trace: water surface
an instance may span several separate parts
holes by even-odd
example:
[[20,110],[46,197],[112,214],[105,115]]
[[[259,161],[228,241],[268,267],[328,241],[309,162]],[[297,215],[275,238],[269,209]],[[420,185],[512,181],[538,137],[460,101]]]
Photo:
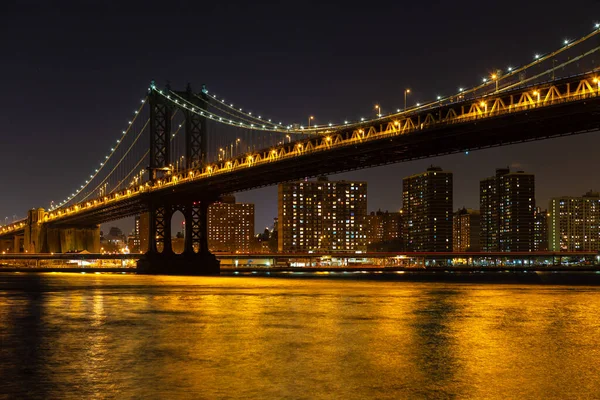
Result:
[[0,274],[0,396],[7,398],[290,398],[294,399],[503,398],[537,399],[544,398],[598,398],[600,394],[600,287],[429,283],[252,277],[158,277],[129,275],[21,274]]

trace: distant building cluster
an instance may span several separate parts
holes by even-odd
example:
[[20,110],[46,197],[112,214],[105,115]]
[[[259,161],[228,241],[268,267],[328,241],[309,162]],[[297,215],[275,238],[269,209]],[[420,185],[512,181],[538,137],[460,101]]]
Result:
[[[367,211],[367,182],[331,181],[325,177],[282,183],[278,185],[278,211],[272,227],[265,227],[263,232],[255,234],[253,204],[236,202],[233,196],[224,197],[208,208],[208,243],[211,251],[233,253],[260,253],[375,252],[487,252],[600,251],[600,193],[591,191],[580,197],[559,197],[551,199],[548,210],[536,206],[534,174],[503,168],[496,169],[495,174],[480,181],[479,209],[461,208],[453,210],[453,173],[433,165],[425,171],[402,179],[402,208],[397,211]],[[102,248],[118,251],[125,247],[132,252],[146,252],[148,245],[148,215],[136,216],[133,233],[127,238],[115,227],[102,237]],[[185,230],[183,225],[181,231],[176,233],[172,243],[174,251],[182,252],[185,240]]]

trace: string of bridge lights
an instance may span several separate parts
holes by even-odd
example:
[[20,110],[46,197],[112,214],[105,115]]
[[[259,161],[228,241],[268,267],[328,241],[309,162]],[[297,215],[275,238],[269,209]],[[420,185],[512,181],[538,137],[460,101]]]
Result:
[[145,130],[148,124],[149,124],[149,120],[147,120],[142,128],[129,147],[116,164],[101,182],[93,189],[86,194],[80,201],[81,202],[85,200],[93,193],[98,189],[110,178],[112,174],[121,164],[125,158],[133,148]]
[[[437,95],[435,100],[423,104],[417,103],[417,105],[403,110],[397,109],[397,113],[391,113],[373,118],[366,119],[362,117],[357,121],[350,121],[346,120],[342,123],[329,123],[321,126],[317,125],[307,128],[301,125],[299,129],[290,124],[275,123],[270,119],[263,119],[261,115],[252,115],[252,112],[244,112],[242,107],[238,108],[232,103],[227,103],[224,98],[219,99],[216,94],[210,94],[204,87],[202,90],[204,94],[237,113],[257,122],[257,124],[240,121],[236,119],[220,116],[196,105],[171,90],[166,94],[152,83],[149,89],[155,91],[167,99],[198,115],[207,117],[222,124],[254,130],[284,133],[317,133],[331,129],[350,127],[383,119],[391,116],[403,114],[425,108],[456,97],[467,95],[499,81],[513,76],[577,45],[600,33],[600,23],[595,23],[592,31],[586,35],[576,40],[565,39],[559,49],[546,54],[534,53],[534,61],[516,68],[508,67],[503,75],[495,73],[488,77],[482,78],[482,83],[468,88],[459,87],[456,94],[445,96]],[[90,176],[77,190],[60,203],[50,210],[54,210],[67,204],[84,190],[89,184],[100,172],[117,150],[147,101],[147,97],[141,100],[142,104],[138,110],[134,111],[134,118],[128,122],[128,126],[117,141],[117,145],[113,147],[97,169]],[[497,93],[508,89],[500,88]]]
[[[110,191],[110,195],[111,194],[117,191],[122,183],[128,179],[139,166],[148,155],[150,151],[148,150],[147,150],[137,163],[127,175],[117,183],[117,185]],[[183,126],[183,124],[179,124],[177,129],[170,139],[171,143],[173,141]],[[139,171],[144,173],[145,168]]]
[[178,106],[182,106],[184,109],[201,116],[206,117],[222,124],[228,125],[240,128],[241,127],[252,130],[277,132],[284,133],[290,133],[290,128],[286,129],[282,126],[274,125],[267,126],[267,124],[257,124],[239,121],[238,119],[228,118],[209,111],[193,103],[172,91],[165,93],[161,90],[156,88],[156,86],[151,85],[150,89],[155,91],[166,99],[172,102]]
[[[502,80],[512,77],[549,59],[587,40],[600,32],[600,23],[595,23],[592,31],[586,35],[576,40],[564,39],[561,47],[554,51],[545,54],[535,53],[531,62],[515,68],[511,66],[507,67],[505,72],[499,70],[488,77],[482,78],[482,83],[469,88],[459,87],[457,93],[447,96],[437,95],[435,100],[423,104],[419,103],[405,110],[397,109],[396,113],[390,113],[367,119],[363,117],[355,121],[346,120],[342,123],[329,123],[325,125],[315,125],[309,128],[300,125],[300,130],[292,125],[285,125],[280,122],[276,125],[271,119],[265,120],[260,115],[256,116],[249,112],[244,112],[242,107],[238,108],[234,107],[233,103],[227,103],[224,98],[220,99],[216,94],[211,94],[203,87],[203,93],[217,102],[246,117],[261,122],[257,124],[246,123],[238,120],[220,116],[191,103],[174,92],[170,92],[191,109],[191,111],[219,122],[238,127],[243,127],[256,130],[265,130],[283,133],[317,133],[332,129],[348,127],[368,123],[392,116],[404,114],[426,108],[444,101],[451,100],[458,96],[463,97],[491,85],[496,84]],[[511,86],[497,89],[496,93],[508,90]],[[559,69],[560,65],[550,70]],[[197,97],[205,101],[201,96]],[[174,102],[179,105],[179,101]],[[164,95],[162,91],[158,92]],[[170,99],[169,95],[165,96]]]
[[[225,99],[221,99],[217,98],[216,94],[209,94],[208,90],[203,86],[202,93],[209,97],[215,100],[215,102],[209,102],[201,96],[195,95],[195,97],[220,110],[230,115],[240,114],[250,120],[259,122],[259,124],[269,125],[273,127],[280,127],[285,125],[281,122],[275,123],[270,119],[263,119],[261,115],[252,115],[251,111],[247,112],[243,112],[243,108],[236,108],[233,103],[227,103]],[[217,107],[216,104],[223,105],[236,113],[237,114],[232,114],[228,112]]]
[[[525,70],[543,62],[550,58],[555,56],[579,44],[600,33],[600,23],[595,23],[594,28],[590,33],[576,40],[564,39],[561,47],[554,51],[544,54],[534,53],[534,61],[516,68],[508,66],[505,73],[501,75],[498,72],[494,73],[489,77],[484,77],[481,84],[467,89],[459,88],[457,94],[442,99],[441,96],[437,96],[437,101],[444,100],[457,95],[463,95],[474,92],[486,86],[512,76],[514,76]],[[499,92],[504,91],[510,88],[502,88],[496,91]]]
[[[215,98],[215,102],[211,102],[203,97],[196,94],[194,94],[194,97],[204,102],[214,108],[226,114],[231,116],[237,120],[241,120],[246,122],[248,124],[259,122],[260,127],[264,121],[261,119],[239,111],[221,100]],[[265,125],[267,125],[271,128],[277,128],[277,124],[272,123],[270,118]],[[229,112],[225,109],[218,107],[222,104],[236,113]],[[236,114],[241,114],[241,116]]]
[[[306,129],[302,126],[299,128],[293,128],[293,125],[288,125],[269,123],[272,125],[262,124],[257,124],[239,121],[238,117],[234,119],[225,117],[209,111],[193,103],[181,96],[176,92],[170,91],[166,95],[162,90],[157,89],[155,85],[151,85],[150,90],[154,90],[166,99],[198,115],[209,118],[220,123],[240,128],[240,127],[252,130],[276,132],[284,134],[313,134],[344,126],[349,126],[348,120],[341,124],[335,125],[331,123],[325,126],[317,126]],[[241,114],[252,116],[242,112]],[[268,120],[260,120],[268,123]],[[220,101],[215,96],[212,97]],[[224,101],[222,104],[226,104]]]
[[133,118],[128,123],[126,129],[121,131],[121,134],[116,141],[117,142],[116,146],[112,147],[109,152],[105,157],[103,161],[100,162],[99,168],[96,168],[89,178],[85,180],[85,182],[69,196],[64,200],[50,209],[52,211],[66,205],[83,191],[101,171],[118,149],[139,115],[140,115],[141,111],[147,102],[147,96],[143,99],[141,99],[141,104],[139,108],[133,112]]

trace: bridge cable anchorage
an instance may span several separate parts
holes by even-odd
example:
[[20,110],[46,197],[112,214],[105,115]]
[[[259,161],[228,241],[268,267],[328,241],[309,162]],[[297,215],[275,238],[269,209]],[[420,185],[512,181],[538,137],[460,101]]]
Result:
[[147,96],[141,101],[141,105],[134,113],[134,117],[128,124],[127,128],[121,132],[122,134],[117,141],[117,145],[113,147],[108,155],[106,156],[104,161],[100,163],[100,168],[96,169],[94,173],[92,173],[90,179],[70,196],[67,197],[67,199],[57,205],[53,210],[57,209],[64,206],[68,206],[70,202],[86,188],[98,174],[102,171],[104,167],[116,152],[127,135],[130,131],[134,123],[147,103],[148,98]]

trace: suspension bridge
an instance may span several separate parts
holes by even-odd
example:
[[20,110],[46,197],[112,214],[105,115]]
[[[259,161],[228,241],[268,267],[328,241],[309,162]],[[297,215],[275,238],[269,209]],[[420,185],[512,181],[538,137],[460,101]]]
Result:
[[[428,103],[411,106],[386,115],[378,114],[376,118],[308,126],[287,123],[252,112],[210,92],[204,87],[197,91],[189,86],[183,90],[174,90],[168,86],[160,88],[153,82],[105,158],[97,163],[77,189],[47,210],[42,208],[29,210],[26,218],[0,227],[0,246],[4,252],[59,253],[84,249],[94,253],[99,251],[99,224],[144,213],[149,215],[148,252],[138,265],[139,272],[151,273],[214,274],[219,273],[219,263],[209,250],[207,243],[207,207],[223,195],[298,179],[490,147],[595,131],[600,128],[600,80],[596,60],[600,47],[597,42],[600,24],[592,32],[577,40],[567,41],[559,48],[547,54],[536,54],[533,61],[518,67],[494,71],[473,87],[463,88],[448,96],[438,96]],[[171,247],[171,216],[179,210],[185,218],[185,251],[181,254],[174,254]]]

